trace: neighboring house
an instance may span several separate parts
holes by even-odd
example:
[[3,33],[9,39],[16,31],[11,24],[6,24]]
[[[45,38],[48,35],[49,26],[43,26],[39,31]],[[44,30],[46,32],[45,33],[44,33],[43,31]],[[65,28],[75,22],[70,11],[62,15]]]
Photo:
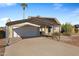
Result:
[[6,23],[6,38],[10,38],[19,37],[23,38],[28,37],[34,37],[44,35],[50,35],[54,32],[59,32],[60,30],[60,22],[55,18],[41,17],[29,17],[28,19],[24,19],[15,21],[11,21]]
[[78,28],[79,30],[79,24],[77,24],[73,26],[75,26],[75,28]]
[[6,31],[6,27],[0,27],[0,30]]
[[75,24],[77,25],[74,25],[75,29],[76,32],[79,33],[79,24]]

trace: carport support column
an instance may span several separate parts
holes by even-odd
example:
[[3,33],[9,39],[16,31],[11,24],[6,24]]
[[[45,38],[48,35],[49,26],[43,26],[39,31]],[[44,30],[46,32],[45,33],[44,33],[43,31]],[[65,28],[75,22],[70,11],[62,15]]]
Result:
[[53,34],[54,32],[54,25],[52,26],[53,30]]
[[44,29],[45,35],[47,34],[47,27],[46,25]]
[[8,42],[6,43],[9,45],[11,41],[11,40],[13,37],[13,31],[12,26],[7,26],[7,34],[8,32],[7,39]]
[[60,41],[61,31],[61,25],[59,25],[59,39]]

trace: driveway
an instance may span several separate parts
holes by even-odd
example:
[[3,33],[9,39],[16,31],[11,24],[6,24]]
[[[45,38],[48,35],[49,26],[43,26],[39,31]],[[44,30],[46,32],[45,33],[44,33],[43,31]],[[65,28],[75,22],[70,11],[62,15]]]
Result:
[[71,45],[58,41],[52,40],[48,38],[44,37],[38,37],[36,38],[32,38],[24,39],[16,43],[6,47],[5,50],[5,54],[3,55],[8,56],[79,56],[79,47]]
[[0,39],[0,56],[3,56],[5,52],[5,39]]

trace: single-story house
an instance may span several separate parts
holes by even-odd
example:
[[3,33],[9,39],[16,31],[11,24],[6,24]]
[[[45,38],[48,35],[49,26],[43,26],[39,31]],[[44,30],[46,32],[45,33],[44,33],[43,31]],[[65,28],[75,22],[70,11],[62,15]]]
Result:
[[11,21],[6,23],[6,38],[10,38],[19,37],[23,38],[28,37],[34,37],[44,35],[50,35],[54,32],[59,32],[60,28],[60,23],[56,18],[42,17],[38,16],[40,17],[36,16],[38,17],[29,17],[28,19],[24,19],[15,21]]
[[79,24],[75,24],[77,25],[74,25],[74,27],[79,29]]
[[79,33],[79,24],[75,24],[77,25],[74,25],[74,29],[76,33]]

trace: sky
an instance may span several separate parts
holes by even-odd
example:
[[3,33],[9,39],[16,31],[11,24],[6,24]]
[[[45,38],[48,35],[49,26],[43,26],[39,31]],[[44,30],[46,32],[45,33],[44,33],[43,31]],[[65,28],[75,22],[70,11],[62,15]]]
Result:
[[[27,5],[25,12],[26,16],[27,19],[29,16],[39,16],[46,17],[57,18],[61,24],[66,23],[71,23],[72,25],[79,24],[79,3],[28,3],[28,7]],[[18,3],[0,3],[0,27],[6,26],[5,25],[8,19],[10,19],[12,21],[20,20],[23,19],[23,11],[21,5]]]

